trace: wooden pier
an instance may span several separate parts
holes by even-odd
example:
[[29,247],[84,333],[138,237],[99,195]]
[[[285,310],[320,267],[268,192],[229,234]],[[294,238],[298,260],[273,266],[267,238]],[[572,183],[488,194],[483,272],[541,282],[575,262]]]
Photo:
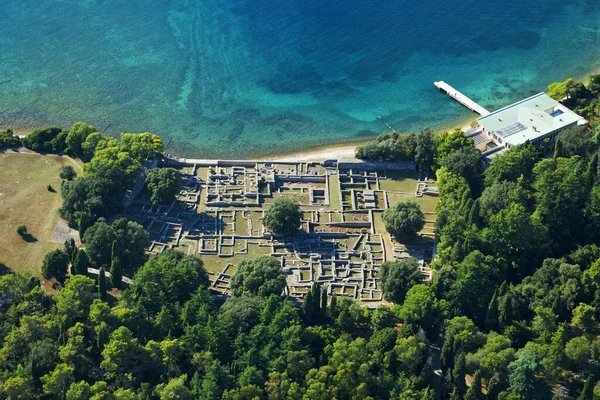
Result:
[[479,114],[483,116],[490,114],[490,112],[466,96],[448,84],[443,81],[437,81],[439,82],[434,82],[434,86],[448,95],[470,110]]

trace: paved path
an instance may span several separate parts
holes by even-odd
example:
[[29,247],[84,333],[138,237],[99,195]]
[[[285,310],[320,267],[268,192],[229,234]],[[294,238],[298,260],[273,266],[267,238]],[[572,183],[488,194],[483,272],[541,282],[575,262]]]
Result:
[[[99,269],[89,268],[88,269],[88,274],[95,275],[99,275]],[[126,285],[130,285],[132,282],[132,280],[130,278],[123,276],[122,278],[122,282],[128,284]],[[110,272],[106,271],[105,272],[105,276],[109,278],[111,278],[111,276]]]

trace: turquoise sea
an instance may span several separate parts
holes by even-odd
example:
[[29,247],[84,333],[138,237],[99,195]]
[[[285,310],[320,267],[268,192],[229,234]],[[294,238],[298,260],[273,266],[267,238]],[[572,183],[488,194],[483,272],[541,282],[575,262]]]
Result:
[[66,127],[81,119],[108,133],[151,131],[171,140],[170,152],[197,157],[253,157],[369,138],[387,130],[385,123],[402,132],[429,126],[442,126],[474,115],[433,89],[433,81],[445,80],[490,110],[545,89],[548,83],[600,69],[600,0],[137,0],[1,0],[0,5],[0,126],[26,129],[50,124]]

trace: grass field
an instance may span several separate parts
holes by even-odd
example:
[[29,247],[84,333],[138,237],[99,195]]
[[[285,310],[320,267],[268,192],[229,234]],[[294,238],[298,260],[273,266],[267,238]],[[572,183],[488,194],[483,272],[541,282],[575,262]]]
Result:
[[[59,219],[58,210],[61,204],[59,169],[64,164],[74,165],[70,158],[53,155],[43,155],[32,153],[0,153],[0,262],[14,271],[27,271],[39,276],[43,258],[48,251],[63,246],[58,243],[52,243],[48,241]],[[21,238],[16,232],[16,227],[23,223],[32,237],[27,241]],[[46,189],[49,183],[57,192],[51,192]],[[76,166],[76,172],[81,173],[80,167]]]

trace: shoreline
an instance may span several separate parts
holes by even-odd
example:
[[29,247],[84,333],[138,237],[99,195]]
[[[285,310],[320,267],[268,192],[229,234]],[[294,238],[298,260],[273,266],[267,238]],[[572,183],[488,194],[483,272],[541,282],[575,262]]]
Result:
[[[377,135],[372,138],[359,140],[353,139],[322,145],[313,146],[309,146],[293,151],[278,151],[260,156],[238,159],[239,160],[255,160],[291,162],[314,161],[323,161],[331,159],[350,161],[355,161],[359,160],[355,156],[355,150],[359,146],[376,139]],[[447,123],[432,127],[435,133],[447,131],[451,131],[457,128],[461,129],[465,131],[470,128],[470,123],[480,117],[475,113],[468,117],[457,118]],[[600,74],[600,65],[591,70],[578,76],[571,77],[577,82],[589,83],[590,76]],[[25,136],[33,130],[29,130],[20,128],[16,128],[12,130],[16,136]],[[174,152],[172,155],[183,159],[188,157],[182,157]],[[222,159],[222,161],[230,161],[234,159]],[[382,132],[379,134],[384,134],[389,132]],[[405,133],[409,132],[401,132],[400,134]]]

